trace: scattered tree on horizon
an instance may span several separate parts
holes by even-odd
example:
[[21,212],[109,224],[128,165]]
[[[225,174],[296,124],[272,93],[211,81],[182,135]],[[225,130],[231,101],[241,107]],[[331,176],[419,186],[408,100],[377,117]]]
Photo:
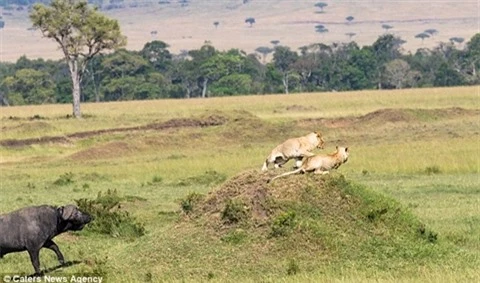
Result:
[[212,24],[216,27],[214,28],[218,28],[219,24],[219,21],[216,21]]
[[274,51],[275,50],[269,47],[262,46],[255,49],[255,51],[261,54],[262,54],[262,60],[264,64],[266,61],[266,56]]
[[350,40],[357,34],[353,32],[349,32],[344,35],[347,35],[349,37],[349,41]]
[[255,22],[256,22],[255,19],[256,18],[250,17],[246,19],[245,22],[246,23],[250,24],[249,25],[249,27],[252,27]]
[[273,46],[274,45],[275,48],[280,42],[279,40],[271,40],[270,42]]
[[460,37],[451,37],[449,40],[450,42],[460,44],[464,42],[464,38]]
[[315,30],[317,30],[315,31],[322,34],[325,33],[326,33],[330,30],[326,29],[323,25],[317,25]]
[[434,35],[438,34],[438,30],[434,29],[428,29],[423,32],[426,33],[433,37]]
[[416,35],[415,34],[415,38],[420,38],[422,41],[422,45],[423,43],[425,38],[429,38],[430,36],[429,34],[425,33],[420,33]]
[[317,3],[313,6],[320,8],[320,12],[316,12],[319,13],[324,13],[324,8],[328,6],[328,4],[324,2],[319,2]]
[[81,118],[80,102],[81,96],[81,84],[86,68],[88,62],[95,56],[104,50],[120,48],[126,44],[126,37],[121,34],[119,25],[117,20],[110,19],[91,8],[85,0],[80,1],[66,0],[52,0],[49,6],[41,4],[34,4],[30,17],[34,27],[40,29],[44,37],[50,38],[56,41],[60,46],[69,69],[72,82],[73,117]]
[[354,19],[354,17],[352,16],[348,16],[347,18],[346,16],[347,24],[350,24]]
[[393,26],[386,24],[382,24],[382,28],[385,29],[386,34],[390,28],[391,30],[393,27]]

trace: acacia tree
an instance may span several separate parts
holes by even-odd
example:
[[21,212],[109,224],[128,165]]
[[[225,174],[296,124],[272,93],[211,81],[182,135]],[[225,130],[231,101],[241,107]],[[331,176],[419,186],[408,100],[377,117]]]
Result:
[[50,38],[57,42],[64,55],[64,58],[69,68],[72,84],[73,112],[73,116],[77,118],[81,117],[80,103],[81,91],[80,86],[88,61],[103,50],[114,49],[126,45],[126,38],[121,34],[119,25],[116,20],[110,19],[99,13],[96,9],[89,6],[86,0],[52,0],[49,6],[41,4],[35,4],[31,13],[30,18],[34,28],[38,28],[42,33],[44,37]]

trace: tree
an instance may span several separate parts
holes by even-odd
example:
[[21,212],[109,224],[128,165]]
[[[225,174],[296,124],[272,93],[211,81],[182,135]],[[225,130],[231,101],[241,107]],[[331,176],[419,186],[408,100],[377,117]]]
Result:
[[383,88],[382,87],[382,75],[384,72],[385,64],[389,61],[399,58],[401,54],[400,50],[401,46],[404,42],[402,39],[391,34],[386,34],[381,36],[373,43],[372,47],[373,51],[376,61],[375,68],[376,66],[376,77],[379,89]]
[[320,8],[320,12],[317,13],[324,13],[324,8],[328,6],[328,4],[323,2],[319,2],[317,3],[313,6]]
[[1,20],[0,21],[0,29],[3,29],[5,25],[5,21]]
[[35,104],[51,103],[55,102],[54,96],[55,92],[53,82],[49,73],[27,68],[25,69],[21,69],[16,72],[14,76],[8,77],[3,82],[9,91],[8,100],[12,105]]
[[353,37],[357,34],[353,32],[349,32],[344,35],[347,35],[349,38],[350,41],[352,38]]
[[385,68],[386,82],[391,85],[397,89],[401,89],[412,84],[418,72],[412,72],[409,64],[405,61],[401,59],[396,59],[387,63]]
[[460,44],[464,42],[464,38],[460,37],[453,37],[449,39],[450,42]]
[[214,28],[218,28],[219,24],[220,24],[219,21],[216,21],[212,24],[216,27]]
[[420,38],[422,41],[422,45],[425,38],[429,38],[430,36],[429,34],[425,33],[420,33],[416,35],[415,34],[415,38]]
[[44,37],[50,38],[56,41],[60,46],[69,69],[72,82],[73,112],[73,116],[77,118],[81,117],[80,103],[81,93],[81,84],[87,64],[92,58],[104,50],[113,49],[126,45],[126,38],[121,34],[119,25],[117,21],[108,18],[98,12],[94,9],[89,7],[87,1],[83,0],[52,0],[49,6],[41,4],[35,4],[31,13],[30,18],[34,27],[40,29]]
[[169,45],[162,41],[156,40],[145,44],[143,48],[140,52],[143,58],[150,62],[151,65],[158,71],[164,72],[168,69],[171,64],[172,56],[168,49]]
[[354,17],[352,16],[348,16],[347,18],[346,16],[347,24],[350,24],[354,19]]
[[248,23],[251,28],[256,21],[255,20],[255,19],[256,18],[250,17],[246,19],[245,22],[246,23]]
[[280,46],[275,48],[275,51],[273,55],[274,64],[275,68],[279,70],[282,74],[282,81],[284,88],[285,95],[289,93],[289,81],[290,73],[293,68],[293,64],[297,61],[298,57],[297,53],[292,51],[287,47]]
[[259,47],[255,49],[255,51],[261,54],[262,54],[263,62],[264,64],[266,60],[266,56],[272,52],[273,52],[273,49],[272,48],[263,46],[264,47]]
[[279,40],[273,40],[269,42],[273,45],[274,45],[275,48],[280,42]]
[[323,34],[324,33],[326,33],[330,30],[326,29],[323,25],[317,25],[316,28],[316,32]]
[[428,29],[423,32],[433,37],[434,35],[438,34],[438,31],[435,29]]
[[476,33],[467,44],[465,55],[465,67],[467,75],[467,79],[473,83],[479,83],[480,79],[480,73],[477,71],[480,67],[480,33]]
[[388,30],[393,28],[393,26],[386,24],[382,24],[382,28],[385,29],[385,32],[388,32]]

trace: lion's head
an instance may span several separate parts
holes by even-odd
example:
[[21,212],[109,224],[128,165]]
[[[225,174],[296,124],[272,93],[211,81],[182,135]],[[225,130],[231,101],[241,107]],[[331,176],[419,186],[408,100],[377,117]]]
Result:
[[324,149],[325,145],[325,142],[322,135],[320,131],[316,131],[318,132],[315,132],[318,142],[317,148],[322,149]]

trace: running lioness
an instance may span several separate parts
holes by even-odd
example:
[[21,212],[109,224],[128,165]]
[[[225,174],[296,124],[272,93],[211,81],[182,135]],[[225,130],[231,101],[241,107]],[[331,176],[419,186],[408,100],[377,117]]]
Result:
[[328,174],[331,169],[336,169],[340,166],[348,161],[349,155],[348,147],[340,147],[336,146],[336,152],[326,155],[315,155],[310,157],[306,157],[303,161],[301,167],[295,170],[281,174],[272,178],[268,182],[272,181],[275,179],[286,176],[299,173],[314,172],[314,174]]
[[280,167],[291,159],[296,159],[296,168],[300,167],[303,158],[315,155],[311,151],[317,147],[318,148],[323,149],[325,144],[321,132],[317,131],[318,132],[313,132],[305,136],[296,138],[292,138],[287,140],[273,149],[270,154],[266,159],[262,167],[262,171],[268,171],[268,164],[274,163],[275,169]]

